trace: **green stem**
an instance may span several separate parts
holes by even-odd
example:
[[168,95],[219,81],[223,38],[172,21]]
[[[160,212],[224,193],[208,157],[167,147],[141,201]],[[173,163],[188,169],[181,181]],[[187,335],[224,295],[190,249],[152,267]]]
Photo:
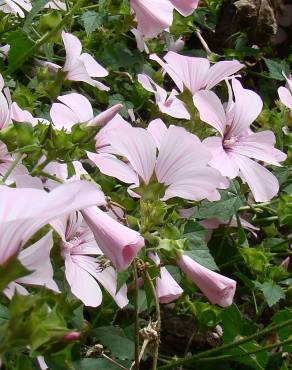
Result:
[[157,370],[162,370],[171,369],[175,368],[181,365],[185,365],[193,363],[202,358],[208,357],[218,352],[236,347],[237,347],[252,340],[266,335],[283,327],[287,326],[292,325],[292,318],[279,324],[261,330],[256,333],[241,339],[235,342],[230,343],[199,353],[194,355],[187,358],[179,359],[171,362],[167,365],[161,367]]
[[157,324],[156,325],[157,336],[153,357],[153,361],[152,370],[157,370],[157,365],[159,354],[160,333],[161,327],[161,317],[159,299],[156,293],[156,290],[150,275],[149,274],[147,270],[146,269],[145,274],[146,279],[150,286],[154,299],[155,303],[156,315]]
[[135,310],[134,315],[134,327],[135,347],[135,370],[139,370],[139,322],[138,301],[138,291],[139,293],[138,279],[137,264],[135,259],[134,258],[132,265],[133,269],[134,285],[134,306]]
[[17,153],[17,154],[14,160],[11,165],[6,172],[2,179],[2,183],[6,183],[5,182],[9,176],[15,168],[19,163],[21,159],[23,154],[21,153]]
[[288,339],[281,342],[274,343],[254,350],[249,352],[240,353],[228,355],[224,355],[211,357],[198,359],[196,362],[207,362],[211,361],[228,360],[239,357],[244,357],[255,354],[261,352],[269,350],[288,344],[292,343],[292,339]]
[[50,158],[46,158],[41,164],[34,169],[33,170],[30,174],[32,176],[38,175],[51,161],[51,159]]
[[57,33],[67,22],[81,7],[85,1],[86,0],[79,0],[71,9],[69,12],[67,12],[63,19],[56,25],[54,29],[42,36],[31,48],[24,52],[17,58],[14,61],[8,68],[6,72],[6,74],[10,74],[15,71],[23,64],[25,60],[31,56],[37,49],[45,43]]
[[267,222],[276,221],[278,220],[278,216],[270,216],[272,217],[260,218],[256,219],[254,222],[258,223],[259,222]]

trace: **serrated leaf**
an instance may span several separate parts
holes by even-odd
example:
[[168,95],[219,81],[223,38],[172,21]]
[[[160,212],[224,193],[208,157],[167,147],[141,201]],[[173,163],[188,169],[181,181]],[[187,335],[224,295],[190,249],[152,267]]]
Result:
[[134,351],[134,342],[129,339],[125,334],[122,328],[115,326],[103,326],[105,327],[100,327],[94,330],[93,333],[98,342],[104,346],[111,352],[111,356],[118,358],[122,360],[129,359],[133,359]]
[[10,49],[8,55],[8,62],[9,66],[11,66],[17,64],[19,58],[21,58],[25,52],[26,53],[34,44],[34,42],[22,31],[20,29],[9,34],[7,38],[7,42],[10,46]]
[[48,0],[35,0],[32,5],[32,9],[29,11],[24,23],[23,29],[26,33],[29,29],[29,26],[31,26],[31,23],[33,19],[44,7],[48,2]]
[[118,272],[117,273],[117,284],[116,293],[120,290],[122,286],[126,283],[131,274],[129,270],[130,269],[126,269],[126,270]]
[[267,281],[262,284],[258,282],[255,283],[255,286],[260,290],[261,290],[264,296],[267,303],[268,303],[269,307],[271,307],[280,300],[280,299],[285,298],[285,294],[282,288],[278,285],[273,282],[269,281]]
[[205,235],[205,228],[198,223],[193,221],[189,221],[185,226],[184,231],[185,232],[183,236],[186,238],[188,247],[189,250],[184,252],[186,254],[203,266],[209,269],[214,270],[219,270],[213,257],[210,252],[204,239]]
[[263,58],[267,66],[269,71],[270,77],[276,80],[283,81],[285,80],[285,78],[282,73],[283,72],[287,74],[285,75],[289,75],[289,67],[283,62],[280,63],[275,61],[271,59]]
[[27,275],[31,272],[25,268],[20,262],[17,258],[18,257],[14,256],[1,265],[0,266],[0,291],[2,291],[6,288],[9,283],[19,278]]
[[229,189],[223,190],[220,191],[221,197],[220,201],[212,202],[205,200],[198,206],[198,210],[195,214],[195,218],[204,219],[208,219],[215,218],[223,222],[228,220],[234,215],[235,215],[239,208],[245,204],[245,200],[243,196],[240,192],[240,187],[238,182],[234,181]]
[[99,27],[103,24],[105,16],[102,14],[98,13],[94,11],[88,11],[84,13],[83,13],[81,17],[82,25],[83,25],[86,32],[87,36],[89,36]]

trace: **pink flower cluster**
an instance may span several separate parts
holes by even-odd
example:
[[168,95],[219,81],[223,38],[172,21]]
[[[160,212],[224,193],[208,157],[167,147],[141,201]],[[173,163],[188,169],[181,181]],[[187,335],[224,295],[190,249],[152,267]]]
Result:
[[[181,100],[180,94],[187,90],[192,98],[192,110],[196,109],[203,125],[208,124],[213,130],[213,135],[202,141],[194,134],[180,126],[172,125],[167,126],[161,119],[154,119],[145,127],[135,127],[123,119],[118,113],[123,106],[119,103],[96,115],[88,99],[79,93],[72,92],[59,96],[50,109],[50,117],[55,129],[70,132],[74,124],[101,127],[95,138],[96,152],[88,151],[86,162],[98,168],[101,173],[127,185],[129,195],[138,201],[141,196],[141,189],[145,191],[153,184],[160,184],[162,191],[159,197],[163,203],[177,197],[187,202],[198,202],[202,200],[216,201],[220,199],[220,189],[227,189],[231,180],[238,177],[248,185],[256,202],[268,201],[277,194],[279,187],[277,178],[266,168],[264,164],[279,165],[287,156],[275,147],[275,137],[271,131],[254,132],[252,125],[262,111],[263,102],[258,94],[242,86],[237,74],[244,66],[237,61],[222,61],[211,65],[208,59],[185,56],[170,50],[162,59],[154,54],[150,56],[174,82],[175,86],[169,93],[146,74],[137,75],[138,81],[148,91],[154,94],[155,102],[162,113],[181,120],[192,120],[189,106]],[[0,175],[3,180],[0,189],[0,265],[4,265],[15,256],[31,273],[10,283],[3,292],[11,299],[15,291],[28,295],[27,285],[42,285],[58,293],[59,288],[53,277],[54,273],[50,258],[50,252],[53,246],[53,231],[59,235],[59,252],[64,261],[64,274],[72,293],[86,305],[96,307],[102,303],[101,285],[108,291],[120,308],[128,304],[126,283],[117,291],[117,273],[128,268],[145,244],[145,240],[141,234],[122,223],[120,218],[108,209],[106,196],[95,183],[79,179],[87,174],[81,162],[72,162],[76,174],[69,179],[66,165],[54,161],[43,167],[49,178],[32,177],[21,161],[14,166],[15,154],[9,153],[4,143],[0,143]],[[64,67],[48,62],[38,62],[56,73],[62,70],[65,80],[73,82],[83,82],[106,92],[110,88],[95,79],[108,76],[108,72],[89,53],[82,53],[82,45],[77,37],[63,31],[62,38],[66,52]],[[184,16],[190,15],[198,5],[198,0],[131,0],[131,7],[138,23],[138,30],[142,36],[154,37],[172,24],[174,8]],[[178,251],[175,263],[198,287],[211,303],[225,307],[232,304],[237,282],[199,264],[182,251]],[[13,122],[26,122],[34,126],[41,122],[48,125],[48,120],[33,117],[31,113],[20,108],[11,98],[0,74],[0,129],[5,129]],[[183,290],[162,263],[157,253],[151,253],[150,257],[160,269],[160,276],[156,278],[156,290],[161,303],[168,303],[183,295]],[[0,9],[24,17],[23,9],[29,11],[32,7],[28,0],[6,0]],[[287,79],[288,87],[279,88],[279,96],[284,105],[291,109],[291,80]],[[221,82],[225,82],[229,93],[229,100],[223,103],[212,89]],[[24,247],[31,237],[44,226],[49,224],[52,228],[43,237],[29,246]],[[62,2],[52,1],[47,5],[64,9]],[[43,164],[44,157],[38,162]],[[54,181],[57,176],[60,182]]]

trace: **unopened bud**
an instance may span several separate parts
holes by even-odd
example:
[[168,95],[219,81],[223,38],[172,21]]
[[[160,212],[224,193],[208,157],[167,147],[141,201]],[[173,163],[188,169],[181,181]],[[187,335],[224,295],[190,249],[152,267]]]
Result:
[[105,111],[99,114],[94,118],[87,123],[87,127],[103,126],[113,119],[118,112],[123,108],[123,105],[119,103],[111,107]]
[[62,339],[67,342],[73,342],[79,340],[81,335],[80,334],[79,332],[71,332],[67,334],[62,338]]

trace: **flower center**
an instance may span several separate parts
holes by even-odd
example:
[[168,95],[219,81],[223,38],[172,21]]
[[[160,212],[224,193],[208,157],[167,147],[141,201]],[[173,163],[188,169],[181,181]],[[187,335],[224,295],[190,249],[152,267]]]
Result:
[[229,139],[225,139],[223,142],[223,145],[224,149],[228,149],[232,147],[238,140],[237,137],[231,137]]

